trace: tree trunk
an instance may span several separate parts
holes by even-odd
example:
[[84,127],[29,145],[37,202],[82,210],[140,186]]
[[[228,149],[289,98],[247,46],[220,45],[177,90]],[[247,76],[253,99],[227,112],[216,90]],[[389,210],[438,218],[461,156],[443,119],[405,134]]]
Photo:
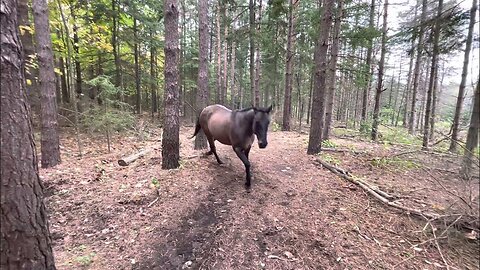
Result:
[[435,127],[436,115],[436,110],[438,102],[438,98],[437,94],[438,90],[438,75],[439,67],[437,62],[437,66],[435,70],[435,74],[433,90],[432,95],[432,108],[431,113],[430,130],[429,139],[430,141],[434,140]]
[[0,116],[2,125],[1,134],[2,147],[0,154],[1,201],[0,208],[0,269],[55,269],[47,218],[47,213],[44,202],[43,188],[39,178],[36,153],[31,122],[31,112],[27,101],[24,70],[24,61],[17,23],[17,1],[3,0],[1,5],[0,20],[0,46],[1,50],[0,67],[1,71],[0,76],[1,109]]
[[400,65],[399,72],[397,79],[396,90],[395,97],[392,114],[391,125],[394,125],[396,120],[397,122],[398,120],[398,114],[396,118],[395,116],[395,112],[397,111],[400,112],[400,107],[402,106],[397,106],[400,89],[400,83],[402,72],[402,61],[400,61]]
[[32,6],[34,17],[36,48],[38,60],[39,72],[39,89],[41,101],[41,123],[41,167],[46,168],[53,167],[61,162],[59,144],[59,140],[57,114],[57,106],[55,88],[55,77],[53,57],[52,43],[50,35],[49,19],[48,8],[46,0],[33,0]]
[[65,64],[64,58],[63,57],[59,57],[59,68],[61,72],[60,78],[61,82],[61,86],[62,102],[65,103],[70,103],[70,95],[69,88],[67,82],[67,70]]
[[179,50],[178,45],[179,36],[178,31],[178,15],[179,13],[176,0],[164,0],[164,7],[165,42],[164,52],[165,54],[165,63],[164,74],[165,80],[164,103],[165,119],[163,127],[162,152],[162,169],[171,169],[179,167],[179,100],[178,81],[179,77],[178,64],[178,54]]
[[135,78],[136,100],[136,113],[140,115],[141,113],[141,93],[140,82],[141,84],[139,61],[139,50],[138,37],[137,20],[134,16],[133,20],[134,44],[134,58],[135,74]]
[[293,73],[292,69],[294,64],[295,38],[296,33],[295,28],[296,21],[295,10],[299,0],[289,0],[290,4],[289,6],[288,21],[287,51],[286,54],[285,80],[285,87],[283,111],[282,131],[289,131],[290,129],[291,109],[291,105],[293,81]]
[[431,123],[433,120],[431,117],[432,103],[434,87],[436,78],[435,73],[438,67],[439,40],[440,34],[440,20],[443,7],[443,0],[439,0],[438,3],[437,14],[437,18],[435,24],[433,42],[433,51],[432,55],[429,82],[426,100],[426,105],[424,123],[424,130],[422,148],[427,151],[429,142],[430,136],[429,132],[434,132],[430,131]]
[[314,74],[313,69],[310,75],[309,95],[308,100],[307,116],[306,123],[309,124],[310,122],[311,107],[312,101],[313,92],[313,88]]
[[[372,75],[370,71],[371,67],[372,58],[373,50],[373,40],[369,38],[368,43],[367,53],[366,66],[367,69],[366,74],[363,75],[366,77],[365,83],[365,87],[363,92],[362,101],[362,109],[361,118],[363,124],[367,119],[368,97],[368,93],[370,88]],[[373,29],[375,26],[375,0],[371,0],[370,6],[369,23],[369,28]],[[360,125],[361,127],[365,125]]]
[[216,38],[217,48],[217,63],[216,67],[217,71],[217,77],[216,81],[217,83],[216,88],[215,99],[217,104],[221,104],[223,103],[222,96],[222,67],[221,62],[222,58],[221,47],[221,25],[220,21],[221,11],[221,4],[222,3],[218,2],[218,6],[216,20],[216,24],[217,34]]
[[34,113],[39,114],[39,106],[41,102],[39,100],[39,91],[37,91],[37,82],[38,70],[35,66],[36,61],[35,58],[35,50],[33,42],[33,38],[32,34],[33,32],[33,28],[30,21],[29,15],[30,11],[29,6],[29,0],[22,0],[18,1],[17,16],[18,23],[20,30],[20,38],[23,46],[23,50],[25,57],[25,78],[27,82],[26,86],[27,94],[28,99]]
[[[151,81],[150,85],[151,89],[151,108],[152,116],[153,118],[154,114],[158,112],[157,95],[157,82],[156,59],[156,48],[152,41],[150,45],[151,46],[150,51],[150,71]],[[153,40],[154,36],[152,32],[151,35],[151,39]]]
[[418,41],[417,48],[417,53],[416,57],[414,74],[412,95],[410,115],[409,120],[408,129],[410,134],[415,134],[415,123],[418,87],[420,78],[420,72],[421,60],[423,53],[423,45],[424,35],[427,7],[427,0],[422,0],[422,8],[420,26]]
[[[207,57],[209,44],[208,43],[208,35],[209,31],[208,26],[208,0],[198,0],[199,32],[199,55],[198,78],[198,88],[196,97],[196,101],[197,117],[200,112],[207,106],[208,102],[208,90],[209,92],[208,83],[208,61]],[[195,142],[194,149],[203,149],[207,148],[207,142],[206,137],[203,131],[200,131],[195,138]]]
[[316,44],[314,62],[315,60],[315,80],[312,105],[311,119],[311,123],[309,135],[309,140],[307,154],[316,154],[320,152],[321,148],[324,112],[326,78],[327,68],[327,61],[328,39],[332,21],[332,12],[334,1],[332,0],[324,0],[323,14],[320,25],[319,38]]
[[329,64],[329,73],[327,77],[327,90],[328,88],[327,97],[327,102],[325,120],[325,127],[323,131],[323,139],[327,141],[330,137],[331,126],[332,122],[333,108],[335,94],[336,72],[336,68],[337,64],[340,41],[341,20],[343,16],[343,0],[338,1],[337,13],[334,25],[334,29],[332,45],[330,53],[331,53],[331,56]]
[[[260,89],[261,68],[261,58],[260,49],[260,45],[259,43],[256,47],[256,51],[255,76],[255,90],[254,88],[255,94],[255,103],[257,107],[261,106],[260,99],[260,93],[259,89]],[[258,17],[257,28],[256,33],[257,31],[257,36],[260,36],[261,32],[262,9],[262,1],[259,1],[259,6]]]
[[255,32],[255,11],[254,0],[249,0],[249,48],[250,46],[249,53],[249,59],[250,77],[251,99],[251,103],[254,107],[257,106],[256,102],[257,98],[256,96],[257,92],[255,90],[255,73],[254,66],[255,54],[254,56],[255,50],[255,42],[254,38]]
[[383,21],[382,35],[381,52],[378,75],[377,89],[376,90],[373,117],[371,136],[372,140],[376,141],[378,137],[379,114],[380,106],[380,100],[381,94],[384,90],[383,89],[383,78],[385,59],[386,52],[387,34],[387,28],[388,0],[384,0]]
[[[236,109],[238,100],[236,90],[236,80],[235,76],[236,60],[236,45],[235,38],[232,38],[230,58],[230,77],[231,83],[230,81],[231,95],[231,101],[232,109]],[[234,37],[235,36],[235,32],[232,31],[232,36]]]
[[472,45],[472,40],[475,21],[477,8],[477,0],[472,0],[472,6],[470,10],[470,20],[467,38],[466,43],[466,47],[464,55],[464,59],[461,77],[461,82],[459,88],[456,105],[454,117],[452,127],[452,133],[450,145],[449,150],[451,152],[457,152],[457,147],[460,119],[464,98],[465,94],[466,78],[468,73],[469,57]]
[[[225,105],[227,104],[228,73],[228,43],[227,39],[228,35],[228,25],[227,21],[228,15],[228,11],[226,6],[224,6],[223,12],[224,30],[224,37],[223,44],[224,42],[223,51],[223,65],[222,92],[222,104]],[[227,3],[224,4],[226,5]]]
[[[412,41],[411,47],[410,58],[409,69],[407,79],[407,85],[404,96],[405,96],[404,101],[405,99],[403,114],[403,127],[406,128],[408,127],[408,109],[409,101],[410,91],[412,84],[412,72],[414,63],[415,53],[415,38],[413,38]],[[416,12],[417,12],[415,7],[415,18],[416,16]]]
[[[81,73],[82,73],[81,66],[79,58],[80,58],[79,45],[78,28],[76,23],[76,19],[75,10],[78,8],[71,5],[70,8],[71,14],[73,21],[73,49],[75,54],[74,59],[75,64],[76,80],[76,87],[77,99],[81,99],[83,91],[82,90],[82,82],[83,84]],[[67,35],[67,39],[69,38]]]
[[[470,124],[467,135],[467,139],[462,166],[462,174],[465,178],[469,179],[473,170],[472,165],[473,162],[476,158],[474,154],[475,148],[479,148],[479,142],[480,120],[480,82],[477,80],[477,86],[474,94],[473,107],[472,114],[471,115]],[[478,158],[476,161],[478,166]]]

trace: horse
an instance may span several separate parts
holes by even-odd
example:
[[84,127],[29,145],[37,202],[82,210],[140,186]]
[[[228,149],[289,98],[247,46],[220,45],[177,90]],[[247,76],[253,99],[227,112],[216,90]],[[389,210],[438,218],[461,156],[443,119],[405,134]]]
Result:
[[256,135],[259,148],[264,149],[267,145],[267,133],[270,120],[270,113],[273,107],[263,108],[254,108],[256,107],[233,111],[221,105],[216,104],[205,107],[201,112],[197,120],[194,133],[191,138],[195,137],[201,129],[206,136],[211,150],[205,154],[210,155],[213,153],[219,165],[223,163],[218,156],[215,145],[215,140],[225,145],[231,145],[234,151],[244,164],[246,173],[246,181],[245,185],[247,189],[251,187],[251,177],[249,157],[250,150]]

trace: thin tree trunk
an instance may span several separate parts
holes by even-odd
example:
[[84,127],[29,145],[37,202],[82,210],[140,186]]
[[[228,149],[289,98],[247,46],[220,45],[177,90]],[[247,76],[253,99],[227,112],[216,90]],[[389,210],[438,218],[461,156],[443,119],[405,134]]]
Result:
[[221,47],[221,25],[220,21],[221,11],[221,4],[222,3],[218,2],[218,6],[216,20],[216,24],[217,34],[216,38],[217,50],[217,67],[216,65],[217,71],[217,76],[216,83],[217,81],[215,97],[216,103],[218,103],[223,104],[222,95],[222,67],[221,62],[222,58]]
[[418,41],[417,48],[417,54],[415,64],[414,76],[413,83],[413,87],[410,114],[408,128],[410,134],[415,134],[415,123],[418,87],[420,78],[420,72],[421,60],[423,53],[423,49],[424,45],[423,43],[427,8],[427,0],[422,0],[422,8],[420,26]]
[[1,50],[0,67],[0,84],[1,102],[0,119],[2,126],[0,130],[1,135],[0,168],[1,193],[0,216],[0,269],[55,269],[54,259],[51,246],[51,241],[47,218],[47,213],[44,202],[43,187],[40,181],[31,120],[31,112],[27,101],[24,70],[25,61],[23,57],[22,48],[18,31],[17,16],[17,1],[9,0],[2,0],[0,15],[0,46]]
[[437,91],[438,93],[438,75],[439,67],[437,63],[437,66],[435,70],[435,74],[433,90],[432,95],[432,108],[431,113],[430,130],[429,139],[430,141],[434,140],[435,131],[436,111],[437,106],[438,102]]
[[178,29],[178,16],[179,12],[176,0],[164,0],[164,7],[165,42],[164,50],[165,60],[164,76],[165,80],[164,103],[165,119],[163,127],[162,152],[162,169],[171,169],[179,167],[179,99],[178,82],[179,78],[178,59],[179,50],[178,45],[179,36]]
[[224,42],[223,55],[223,64],[222,95],[222,100],[224,105],[228,104],[227,103],[228,81],[228,39],[227,41],[228,35],[228,29],[229,29],[227,21],[228,15],[228,11],[226,5],[223,10],[224,20],[223,20],[225,24],[224,27],[224,37],[223,44]]
[[[156,48],[152,41],[150,45],[151,46],[150,51],[150,71],[151,81],[150,85],[151,89],[151,108],[152,116],[153,118],[154,114],[158,112],[157,97],[157,85],[156,60],[155,62],[156,56]],[[153,41],[153,30],[151,34],[151,38]]]
[[331,54],[329,65],[329,74],[327,77],[327,102],[325,120],[325,127],[323,131],[323,139],[327,141],[330,137],[330,135],[332,120],[333,108],[335,93],[336,74],[337,66],[338,55],[340,43],[340,38],[341,22],[343,15],[343,0],[338,1],[337,13],[335,21],[334,26],[333,40],[330,54]]
[[[255,94],[255,103],[257,107],[261,106],[260,99],[260,93],[259,89],[260,89],[261,68],[261,59],[260,48],[260,44],[257,44],[256,48],[255,77],[255,90],[254,88]],[[257,31],[257,36],[260,36],[261,32],[262,9],[262,1],[259,1],[259,6],[258,17],[257,28],[256,33]]]
[[433,50],[431,62],[430,76],[429,81],[428,90],[426,100],[426,105],[424,125],[424,133],[422,147],[425,151],[428,147],[430,136],[429,132],[434,132],[430,131],[431,123],[433,120],[431,117],[433,95],[436,76],[435,75],[435,71],[437,70],[438,62],[439,45],[440,29],[440,18],[443,8],[443,0],[439,0],[438,3],[437,14],[437,18],[435,24],[433,42]]
[[310,79],[309,94],[308,101],[307,116],[306,123],[309,124],[310,122],[311,106],[312,102],[313,88],[314,74],[313,69],[310,76]]
[[58,124],[57,115],[57,106],[55,88],[55,77],[53,57],[52,43],[50,35],[49,19],[48,8],[46,0],[33,0],[32,6],[34,17],[35,33],[36,47],[39,69],[39,89],[41,102],[40,103],[42,128],[41,129],[41,167],[46,168],[53,167],[61,162],[59,144]]
[[464,55],[464,59],[461,78],[461,82],[459,88],[456,105],[454,117],[452,127],[452,133],[450,145],[449,150],[451,152],[456,152],[457,150],[458,135],[459,131],[460,117],[462,109],[465,94],[466,78],[468,73],[469,57],[472,45],[472,40],[475,21],[477,8],[477,0],[472,0],[472,6],[470,10],[470,19],[469,26],[466,43],[466,47]]
[[381,52],[378,75],[377,89],[376,89],[374,109],[373,115],[373,119],[371,135],[371,139],[375,141],[378,137],[379,114],[380,106],[380,100],[381,94],[384,90],[383,89],[383,78],[385,58],[386,52],[387,34],[387,30],[388,0],[384,0],[383,21],[382,35]]
[[[232,109],[236,109],[237,107],[237,99],[238,101],[236,90],[236,78],[235,74],[236,62],[236,45],[235,38],[232,38],[230,59],[230,78],[231,82],[230,83],[231,95],[231,99]],[[234,37],[235,36],[235,32],[232,31],[232,36]]]
[[[404,101],[405,99],[403,114],[403,127],[406,128],[408,127],[408,111],[409,99],[410,91],[412,84],[412,72],[414,63],[415,53],[415,39],[416,38],[412,39],[411,49],[410,58],[409,69],[407,79],[407,86],[405,92],[405,96]],[[415,15],[417,9],[415,7]]]
[[[364,75],[366,78],[365,83],[365,87],[363,92],[362,101],[362,112],[361,117],[362,123],[366,121],[367,119],[368,97],[368,93],[371,85],[371,81],[372,73],[370,72],[372,64],[371,65],[372,60],[373,48],[373,40],[369,38],[368,43],[366,64],[367,70],[365,75]],[[375,0],[371,0],[370,6],[369,21],[369,28],[373,29],[374,28],[375,18]],[[360,125],[361,127],[365,125]]]
[[62,102],[65,103],[70,103],[70,95],[69,88],[67,82],[67,69],[65,65],[65,62],[63,57],[59,57],[59,68],[61,72],[60,78],[61,82],[61,86]]
[[287,47],[286,57],[285,78],[285,88],[284,99],[282,129],[284,131],[290,131],[291,109],[291,105],[293,81],[293,71],[292,71],[294,64],[295,41],[295,37],[296,33],[295,31],[296,17],[295,12],[297,4],[299,0],[289,0],[288,26]]
[[140,86],[141,80],[140,76],[139,51],[138,31],[138,25],[137,20],[134,16],[133,21],[134,43],[134,58],[135,74],[135,78],[136,100],[136,113],[140,115],[141,113],[141,90]]
[[328,39],[332,21],[333,0],[324,0],[323,13],[320,25],[319,39],[316,45],[314,58],[315,64],[315,83],[313,95],[311,118],[311,123],[309,135],[309,140],[307,154],[316,154],[321,151],[322,135],[324,115],[325,93],[327,66],[327,61]]
[[[81,73],[82,73],[81,66],[79,58],[80,58],[79,45],[78,28],[76,23],[76,19],[75,10],[78,8],[71,5],[70,8],[71,14],[73,21],[73,49],[75,54],[74,59],[75,64],[76,80],[76,87],[77,99],[81,100],[82,94],[83,93],[82,88],[82,82],[83,84]],[[82,111],[81,103],[78,110]],[[67,38],[69,38],[68,35]]]
[[249,57],[250,78],[251,98],[251,102],[254,107],[257,106],[256,102],[257,98],[256,95],[257,93],[255,89],[255,71],[254,67],[255,53],[255,42],[254,38],[255,32],[255,9],[254,0],[249,0],[249,48],[250,46]]
[[398,117],[399,116],[395,117],[395,113],[396,111],[400,112],[400,107],[402,106],[397,106],[398,102],[398,98],[400,90],[400,83],[402,72],[402,61],[400,61],[400,65],[399,72],[397,79],[397,81],[395,97],[393,108],[391,123],[391,125],[395,125],[396,127],[395,121],[398,121]]
[[[196,101],[197,117],[200,112],[207,106],[208,102],[208,78],[209,80],[208,71],[208,61],[207,57],[209,44],[208,43],[208,35],[209,31],[208,24],[208,0],[198,0],[199,32],[199,56],[198,79],[198,88],[196,97]],[[200,131],[195,138],[194,149],[203,149],[207,148],[207,140],[205,135],[203,131]]]

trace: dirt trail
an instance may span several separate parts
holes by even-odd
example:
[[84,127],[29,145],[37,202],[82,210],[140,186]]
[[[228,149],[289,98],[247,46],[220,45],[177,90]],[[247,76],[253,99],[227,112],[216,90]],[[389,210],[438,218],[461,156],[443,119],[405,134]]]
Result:
[[[119,168],[107,156],[102,179],[87,185],[73,186],[79,177],[92,178],[88,175],[64,176],[68,173],[51,173],[45,182],[53,194],[49,199],[49,207],[53,209],[51,226],[54,234],[55,252],[60,269],[70,269],[82,266],[91,269],[374,269],[390,269],[397,264],[397,269],[433,269],[432,262],[441,263],[434,246],[427,247],[421,252],[415,251],[406,239],[423,225],[377,203],[356,187],[313,165],[312,157],[305,154],[307,136],[292,132],[274,132],[269,135],[269,146],[265,149],[253,147],[250,155],[253,176],[251,192],[246,192],[244,185],[244,167],[229,146],[217,145],[219,156],[226,164],[218,165],[213,156],[187,159],[179,170],[167,172],[160,170],[159,149],[145,159],[130,167]],[[182,135],[182,157],[192,156],[191,142]],[[152,178],[157,178],[160,184],[158,201],[154,201],[157,195],[148,187]],[[92,253],[89,263],[79,262],[78,257]],[[188,130],[182,130],[182,134],[189,134]]]

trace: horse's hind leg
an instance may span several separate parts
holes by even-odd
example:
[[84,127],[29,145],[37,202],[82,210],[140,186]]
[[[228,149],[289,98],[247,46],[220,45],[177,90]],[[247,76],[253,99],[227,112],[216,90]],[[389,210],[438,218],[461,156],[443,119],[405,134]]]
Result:
[[208,138],[208,140],[210,147],[210,151],[206,153],[208,154],[206,155],[211,155],[212,153],[214,154],[216,159],[219,164],[223,164],[223,163],[219,158],[217,154],[215,144],[213,138]]

